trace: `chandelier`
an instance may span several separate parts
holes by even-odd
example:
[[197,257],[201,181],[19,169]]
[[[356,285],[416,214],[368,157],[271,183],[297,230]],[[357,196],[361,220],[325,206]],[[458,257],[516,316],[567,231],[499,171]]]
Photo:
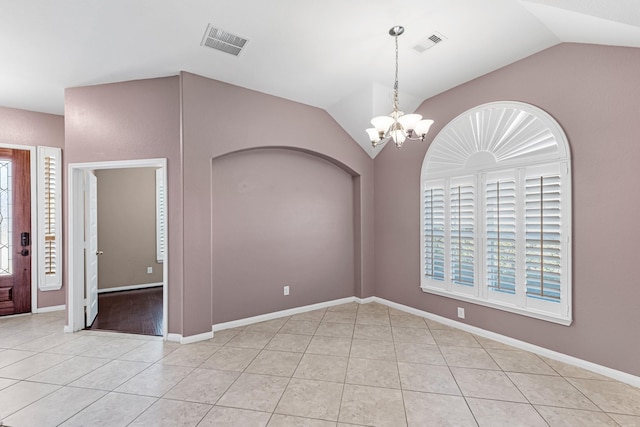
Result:
[[374,117],[370,123],[375,127],[366,129],[372,144],[374,148],[392,139],[398,148],[401,148],[406,139],[423,141],[430,127],[433,123],[433,120],[423,120],[421,114],[405,114],[399,110],[398,99],[398,38],[404,31],[404,27],[400,26],[394,26],[389,30],[389,34],[395,38],[395,79],[393,101],[393,110],[390,115]]

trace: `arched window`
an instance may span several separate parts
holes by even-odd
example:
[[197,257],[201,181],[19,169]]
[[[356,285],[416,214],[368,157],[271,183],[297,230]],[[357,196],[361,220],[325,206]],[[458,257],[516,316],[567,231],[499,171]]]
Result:
[[570,154],[566,136],[556,121],[545,112],[533,106],[518,102],[496,102],[478,106],[465,112],[446,125],[433,141],[424,159],[421,175],[421,287],[424,291],[567,325],[571,324],[571,189]]

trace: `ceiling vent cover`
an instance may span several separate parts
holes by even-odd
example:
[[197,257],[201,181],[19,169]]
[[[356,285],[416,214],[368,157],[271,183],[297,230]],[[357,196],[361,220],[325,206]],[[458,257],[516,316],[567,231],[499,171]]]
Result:
[[413,45],[413,49],[418,53],[422,53],[439,43],[447,39],[442,33],[435,32],[430,35],[426,37],[414,46]]
[[238,56],[248,41],[248,40],[241,37],[212,26],[213,25],[209,24],[204,34],[201,45],[234,55],[234,56]]

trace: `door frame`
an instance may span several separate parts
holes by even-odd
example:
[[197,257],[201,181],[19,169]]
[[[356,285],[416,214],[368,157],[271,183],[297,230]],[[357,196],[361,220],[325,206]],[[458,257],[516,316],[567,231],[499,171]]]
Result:
[[[67,258],[68,312],[67,326],[65,326],[65,332],[74,332],[85,328],[84,305],[85,301],[84,234],[85,209],[84,196],[84,173],[105,169],[152,168],[158,168],[162,170],[164,182],[167,183],[167,158],[162,158],[149,159],[112,161],[81,163],[70,163],[68,167],[67,234],[68,254]],[[165,247],[163,258],[163,318],[162,322],[163,332],[163,339],[167,341],[168,331],[168,247]],[[168,230],[167,189],[165,184],[164,211],[164,230]],[[165,238],[165,242],[169,240]]]
[[30,155],[30,177],[31,221],[31,309],[31,313],[38,313],[38,307],[37,302],[38,288],[39,257],[40,253],[38,245],[38,238],[33,238],[38,236],[37,194],[37,146],[31,146],[12,144],[0,143],[1,148],[29,151]]

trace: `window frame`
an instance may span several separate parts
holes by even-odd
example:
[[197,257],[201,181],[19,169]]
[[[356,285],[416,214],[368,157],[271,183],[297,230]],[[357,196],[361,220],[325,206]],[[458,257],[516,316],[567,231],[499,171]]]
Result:
[[[572,324],[571,231],[571,166],[568,142],[564,133],[555,120],[545,112],[533,106],[518,102],[497,102],[478,106],[463,113],[445,126],[434,139],[425,156],[422,168],[420,188],[421,207],[420,240],[421,289],[425,292],[565,325]],[[539,300],[526,294],[526,220],[525,213],[526,195],[524,191],[527,178],[537,175],[533,172],[546,173],[556,170],[560,177],[560,243],[561,281],[559,302]],[[499,296],[490,290],[488,281],[487,218],[487,180],[494,177],[510,175],[515,179],[516,197],[515,217],[516,285],[515,294]],[[450,191],[457,182],[463,182],[473,176],[474,206],[474,241],[475,253],[473,286],[456,285],[452,279],[451,248],[451,206]],[[444,280],[434,280],[426,276],[425,243],[425,189],[438,187],[438,181],[445,195],[445,275]],[[528,144],[521,142],[519,146],[514,145],[513,155],[505,155],[504,148],[508,142],[499,147],[504,153],[498,153],[495,142],[481,140],[483,135],[489,135],[492,140],[507,139],[520,132],[532,141],[533,135],[540,140]],[[465,138],[475,138],[471,143],[465,142]],[[456,150],[458,156],[448,155]],[[485,132],[472,132],[481,129]]]

